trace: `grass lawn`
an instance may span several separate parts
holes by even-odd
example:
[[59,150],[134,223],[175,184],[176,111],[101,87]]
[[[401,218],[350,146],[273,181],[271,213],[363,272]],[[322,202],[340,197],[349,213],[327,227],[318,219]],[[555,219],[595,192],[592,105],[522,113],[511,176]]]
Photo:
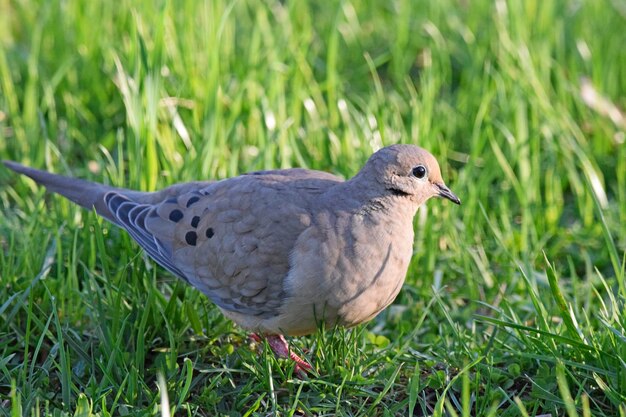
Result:
[[291,340],[292,346],[311,361],[317,373],[306,380],[295,379],[292,364],[275,358],[224,317],[208,299],[154,264],[123,231],[0,166],[0,416],[110,416],[117,415],[279,416],[626,416],[626,3],[621,0],[541,1],[366,0],[308,1],[68,1],[0,0],[0,158],[131,189],[154,190],[179,181],[223,178],[252,170],[301,166],[352,177],[376,148],[398,142],[419,144],[438,156],[446,182],[464,203],[459,207],[444,201],[431,201],[416,215],[414,254],[405,285],[394,304],[370,323],[351,330],[335,329]]

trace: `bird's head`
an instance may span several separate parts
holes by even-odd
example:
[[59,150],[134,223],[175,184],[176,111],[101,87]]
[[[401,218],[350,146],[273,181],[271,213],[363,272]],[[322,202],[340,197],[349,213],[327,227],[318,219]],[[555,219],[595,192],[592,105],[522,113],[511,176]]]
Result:
[[410,200],[419,206],[432,197],[439,197],[448,199],[456,204],[460,204],[460,200],[445,184],[442,178],[439,165],[434,156],[422,148],[412,145],[402,145],[398,144],[382,148],[371,156],[359,175],[363,175],[376,184],[376,188],[385,196]]

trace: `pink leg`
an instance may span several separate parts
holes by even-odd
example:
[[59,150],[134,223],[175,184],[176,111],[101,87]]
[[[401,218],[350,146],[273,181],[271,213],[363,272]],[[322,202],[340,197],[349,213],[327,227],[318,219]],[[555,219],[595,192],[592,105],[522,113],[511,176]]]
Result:
[[[269,335],[265,336],[269,346],[277,357],[290,359],[295,362],[295,372],[301,377],[305,377],[308,372],[312,370],[312,366],[307,362],[291,351],[287,342],[282,335]],[[257,342],[261,342],[262,338],[253,332],[250,337]]]

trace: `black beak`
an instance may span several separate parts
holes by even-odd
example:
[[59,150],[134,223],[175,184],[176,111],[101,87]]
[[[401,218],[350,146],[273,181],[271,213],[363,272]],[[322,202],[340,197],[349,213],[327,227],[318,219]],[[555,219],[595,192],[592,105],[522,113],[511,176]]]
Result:
[[438,196],[444,198],[448,199],[459,206],[461,203],[460,199],[447,187],[442,183],[435,183],[434,185],[438,191]]

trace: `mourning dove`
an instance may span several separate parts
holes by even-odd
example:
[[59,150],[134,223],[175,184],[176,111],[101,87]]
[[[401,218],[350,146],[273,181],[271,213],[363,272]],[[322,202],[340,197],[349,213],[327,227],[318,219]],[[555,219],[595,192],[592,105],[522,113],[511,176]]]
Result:
[[283,335],[305,335],[316,331],[320,322],[351,327],[372,319],[394,300],[404,281],[412,254],[414,236],[412,221],[418,207],[432,197],[444,197],[459,205],[460,199],[445,185],[436,159],[428,151],[412,145],[392,145],[375,152],[357,175],[347,181],[328,173],[304,169],[292,169],[261,171],[213,182],[194,182],[177,184],[156,192],[139,192],[62,176],[26,167],[6,160],[5,165],[88,209],[94,208],[98,214],[127,231],[158,264],[201,291],[213,301],[227,317],[245,329],[264,336],[276,354],[296,361],[297,370],[310,369],[309,365],[290,351]]

